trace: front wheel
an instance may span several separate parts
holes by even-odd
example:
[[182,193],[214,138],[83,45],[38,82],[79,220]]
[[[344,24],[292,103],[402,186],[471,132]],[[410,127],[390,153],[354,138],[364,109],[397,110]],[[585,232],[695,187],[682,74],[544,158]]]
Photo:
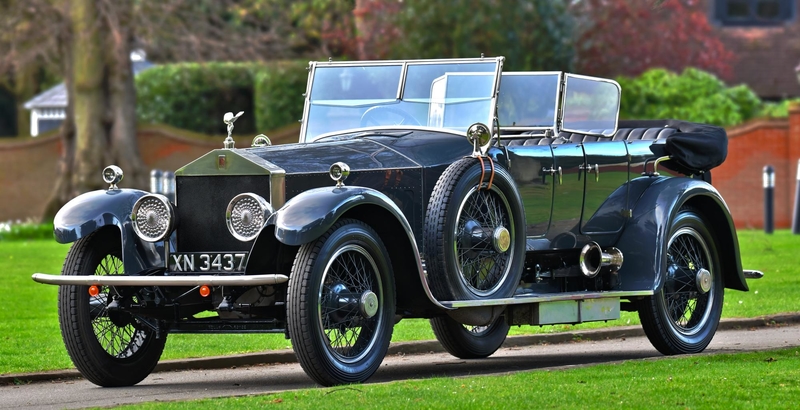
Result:
[[[150,374],[159,360],[166,342],[166,333],[157,338],[155,332],[143,326],[127,313],[108,310],[108,306],[118,294],[114,287],[102,286],[96,296],[89,296],[88,286],[60,286],[58,293],[58,311],[61,330],[66,349],[75,366],[86,379],[99,386],[108,387],[130,386],[138,383]],[[77,241],[69,251],[61,275],[120,275],[124,273],[121,257],[122,248],[118,229],[105,228]]]
[[366,380],[377,370],[385,355],[392,335],[395,311],[395,293],[393,274],[388,253],[380,238],[372,228],[357,220],[345,219],[334,224],[327,233],[315,241],[304,245],[298,251],[290,277],[287,304],[288,329],[295,354],[306,373],[318,383],[325,386],[362,382]]
[[709,230],[710,224],[698,213],[690,208],[683,208],[671,222],[666,252],[667,266],[663,284],[657,293],[639,301],[638,311],[645,333],[655,348],[663,354],[669,355],[701,352],[708,346],[716,331],[721,315],[724,293],[723,279],[721,275],[719,259],[713,236]]
[[486,326],[474,326],[464,325],[447,316],[430,318],[431,325],[436,337],[448,353],[462,359],[475,359],[488,357],[501,347],[505,340],[509,330],[509,326],[502,315]]

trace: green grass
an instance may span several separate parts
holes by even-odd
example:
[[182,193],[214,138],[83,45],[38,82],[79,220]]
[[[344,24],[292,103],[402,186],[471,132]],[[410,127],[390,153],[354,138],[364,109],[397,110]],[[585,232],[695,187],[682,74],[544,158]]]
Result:
[[[0,374],[16,373],[67,368],[72,367],[61,339],[57,316],[56,287],[34,283],[29,277],[34,272],[59,273],[69,245],[59,245],[53,240],[33,240],[29,241],[0,241],[0,275],[5,281],[4,292],[0,292]],[[796,249],[800,249],[800,238],[787,231],[779,231],[772,235],[766,235],[759,231],[739,231],[744,267],[765,271],[765,279],[750,282],[751,292],[726,291],[723,317],[752,317],[769,314],[800,311],[800,268],[797,264]],[[289,348],[291,343],[280,334],[250,335],[241,334],[219,335],[198,335],[177,334],[169,336],[163,359],[211,356]],[[624,312],[618,321],[589,323],[580,325],[530,326],[512,327],[511,334],[551,333],[561,331],[640,323],[635,313]],[[393,341],[430,340],[435,338],[426,320],[413,319],[401,321],[395,328]]]
[[793,408],[800,393],[800,348],[786,350],[633,361],[563,370],[540,370],[521,373],[462,378],[437,378],[321,389],[308,389],[265,395],[178,402],[143,403],[119,408],[158,409],[283,408],[328,408],[333,403],[345,403],[349,409],[386,409],[427,408],[433,409],[542,408],[711,408],[720,409],[743,408]]

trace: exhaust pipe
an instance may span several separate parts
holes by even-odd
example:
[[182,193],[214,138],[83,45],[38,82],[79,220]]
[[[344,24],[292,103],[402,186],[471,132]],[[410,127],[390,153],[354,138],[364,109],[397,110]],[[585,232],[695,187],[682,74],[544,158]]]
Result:
[[623,265],[623,255],[621,251],[614,247],[607,248],[607,252],[603,252],[600,246],[595,242],[590,242],[583,247],[580,253],[579,259],[579,263],[582,273],[589,278],[594,278],[604,268],[614,271],[618,270]]

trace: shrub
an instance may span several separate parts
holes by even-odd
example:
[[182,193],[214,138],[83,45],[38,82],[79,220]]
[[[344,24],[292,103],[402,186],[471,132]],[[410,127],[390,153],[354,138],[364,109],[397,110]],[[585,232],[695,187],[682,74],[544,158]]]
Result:
[[308,73],[307,69],[308,63],[301,61],[289,61],[276,63],[258,71],[254,79],[255,100],[254,102],[256,127],[258,132],[264,132],[297,122],[302,117],[304,100],[303,95],[306,89]]
[[777,102],[765,102],[763,105],[759,114],[760,117],[779,118],[784,118],[788,117],[789,113],[789,108],[790,104],[796,104],[800,103],[800,99],[788,99]]
[[180,63],[174,64],[160,65],[140,73],[136,78],[137,100],[137,116],[140,121],[152,123],[162,123],[207,134],[219,134],[225,132],[225,126],[222,121],[222,115],[229,111],[244,111],[250,114],[238,120],[236,130],[240,132],[251,132],[255,129],[252,100],[253,71],[256,65],[248,63]]
[[235,132],[239,134],[253,134],[257,130],[263,132],[295,122],[301,117],[303,108],[302,94],[305,90],[307,74],[304,63],[291,61],[271,63],[185,63],[161,65],[142,72],[136,77],[137,101],[137,116],[139,121],[149,123],[161,123],[206,134],[222,134],[226,132],[222,117],[225,112],[245,111],[245,115],[236,121]]
[[16,222],[9,221],[5,222],[0,222],[0,241],[22,240],[43,239],[54,239],[54,227],[53,223],[43,223],[41,224],[28,221],[27,222],[17,221]]
[[680,75],[663,69],[652,69],[635,78],[621,77],[617,79],[622,87],[622,93],[620,119],[642,119],[671,118],[727,126],[736,125],[759,114],[762,105],[760,99],[747,87],[743,85],[728,87],[714,75],[694,68],[687,68]]

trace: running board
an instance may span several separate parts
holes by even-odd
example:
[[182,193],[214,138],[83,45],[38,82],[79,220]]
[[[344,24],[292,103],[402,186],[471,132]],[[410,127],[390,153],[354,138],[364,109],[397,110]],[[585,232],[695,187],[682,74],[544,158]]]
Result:
[[512,305],[538,303],[561,301],[572,301],[596,299],[611,298],[624,298],[644,296],[651,296],[655,293],[649,289],[645,291],[617,291],[595,292],[572,292],[541,295],[531,294],[520,295],[509,298],[482,300],[473,300],[451,301],[441,302],[445,307],[455,309],[459,308],[480,307],[487,306]]
[[59,285],[100,286],[227,286],[245,286],[274,285],[288,282],[288,276],[279,274],[245,275],[220,276],[212,275],[178,276],[140,276],[118,275],[87,275],[83,276],[63,275],[55,275],[36,273],[31,276],[34,281],[45,284]]
[[745,270],[743,271],[745,279],[760,279],[764,276],[763,272],[755,270]]

